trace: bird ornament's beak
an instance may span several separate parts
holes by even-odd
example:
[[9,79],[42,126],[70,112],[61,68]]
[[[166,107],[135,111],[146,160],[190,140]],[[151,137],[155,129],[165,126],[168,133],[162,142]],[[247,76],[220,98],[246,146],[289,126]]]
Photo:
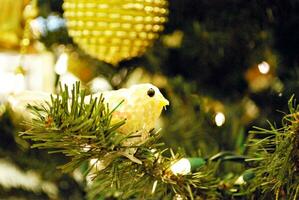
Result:
[[165,108],[166,110],[166,106],[170,105],[169,104],[169,101],[163,97],[160,102],[161,107]]

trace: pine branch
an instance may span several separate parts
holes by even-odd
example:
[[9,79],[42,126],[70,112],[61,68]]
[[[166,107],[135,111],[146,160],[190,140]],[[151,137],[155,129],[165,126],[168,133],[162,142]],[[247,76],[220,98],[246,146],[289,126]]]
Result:
[[[168,196],[171,200],[176,194],[185,198],[192,199],[194,196],[209,197],[217,198],[216,186],[216,182],[212,175],[213,171],[207,167],[203,168],[198,172],[185,176],[181,175],[175,176],[169,169],[169,167],[175,159],[166,157],[162,155],[150,155],[148,154],[146,158],[142,159],[143,164],[141,165],[120,159],[114,162],[111,167],[107,168],[102,172],[97,174],[95,179],[88,191],[89,199],[96,199],[100,197],[120,197],[123,199],[127,199],[131,197],[134,197],[138,199],[160,199]],[[135,156],[139,158],[140,152]]]
[[121,145],[118,141],[112,138],[120,138],[124,137],[115,130],[123,125],[125,121],[121,121],[115,124],[110,124],[112,113],[104,103],[102,95],[100,98],[91,98],[86,104],[85,99],[86,94],[85,91],[80,91],[80,86],[78,82],[72,89],[72,95],[69,94],[67,86],[62,90],[61,94],[55,97],[51,95],[51,102],[46,102],[46,106],[42,106],[38,107],[29,105],[28,109],[34,114],[35,118],[27,124],[31,129],[23,133],[22,134],[24,138],[32,140],[36,142],[32,147],[34,148],[49,149],[51,153],[62,153],[73,158],[71,162],[61,167],[64,171],[70,171],[79,166],[85,160],[95,156],[103,156],[109,151],[113,151],[120,147]]
[[67,87],[60,87],[61,93],[55,96],[51,96],[51,101],[45,103],[45,106],[33,106],[29,105],[28,108],[35,116],[33,120],[27,124],[30,129],[22,133],[23,138],[34,140],[33,148],[48,149],[50,153],[62,153],[72,159],[69,162],[59,168],[66,172],[71,172],[83,164],[92,160],[96,162],[86,171],[87,176],[92,178],[91,185],[87,186],[89,199],[96,199],[100,197],[114,197],[123,199],[132,198],[152,199],[172,197],[179,194],[182,198],[193,199],[193,196],[201,196],[204,198],[210,197],[217,198],[216,185],[216,181],[213,175],[215,171],[215,166],[209,163],[198,171],[187,175],[175,175],[171,172],[170,167],[173,163],[184,156],[182,153],[172,154],[172,156],[166,156],[172,152],[163,148],[163,144],[157,142],[161,136],[156,132],[151,132],[149,138],[141,144],[137,146],[127,146],[125,141],[136,136],[132,135],[124,135],[118,132],[118,128],[123,125],[126,121],[120,121],[115,124],[111,123],[112,115],[115,109],[109,110],[108,105],[105,105],[103,97],[86,99],[86,91],[80,91],[80,86],[77,82],[70,94]]
[[[270,123],[270,130],[259,128],[250,132],[259,137],[251,140],[249,144],[251,147],[251,155],[257,158],[255,159],[251,159],[257,166],[252,170],[256,177],[250,181],[249,190],[250,192],[254,192],[260,196],[258,197],[264,196],[264,198],[281,199],[298,199],[299,181],[299,137],[299,117],[298,113],[299,111],[298,106],[295,108],[295,102],[292,97],[289,102],[289,106],[290,114],[285,115],[283,119],[283,128],[277,128]],[[257,193],[261,191],[261,195]]]

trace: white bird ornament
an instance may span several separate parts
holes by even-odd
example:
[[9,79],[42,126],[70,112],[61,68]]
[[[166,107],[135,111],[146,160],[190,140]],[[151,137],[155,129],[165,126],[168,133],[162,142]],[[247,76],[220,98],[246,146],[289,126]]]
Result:
[[[160,116],[163,109],[164,108],[169,105],[169,101],[163,96],[157,87],[149,83],[144,84],[140,84],[134,85],[129,88],[126,88],[94,94],[93,97],[98,97],[103,95],[104,101],[108,106],[110,111],[116,108],[112,115],[112,123],[115,123],[125,119],[125,124],[118,129],[123,134],[130,134],[141,131],[142,132],[148,132],[155,127],[156,123]],[[41,105],[46,101],[50,101],[50,94],[48,93],[31,91],[24,91],[19,93],[11,95],[8,99],[9,104],[13,113],[23,120],[31,120],[33,116],[26,110],[28,104],[35,105]],[[86,96],[86,102],[89,102],[91,96]],[[142,138],[145,135],[141,134]]]

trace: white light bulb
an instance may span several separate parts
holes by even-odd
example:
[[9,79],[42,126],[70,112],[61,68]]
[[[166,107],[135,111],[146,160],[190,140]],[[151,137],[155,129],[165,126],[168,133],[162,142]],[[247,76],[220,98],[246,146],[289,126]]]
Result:
[[237,185],[243,185],[245,182],[243,178],[243,175],[239,176],[237,180],[236,180],[234,184]]
[[96,162],[100,162],[99,161],[98,159],[91,159],[90,162],[91,167],[92,166],[98,163]]
[[59,57],[56,63],[55,68],[55,72],[60,75],[62,75],[66,73],[67,72],[68,56],[66,53],[62,53]]
[[191,172],[191,164],[189,160],[185,158],[183,158],[181,159],[172,165],[170,168],[173,173],[173,174],[178,175],[176,174],[185,175]]
[[216,125],[218,126],[222,126],[225,122],[225,116],[222,112],[218,112],[217,114],[216,112],[215,121]]
[[267,74],[270,70],[270,66],[267,62],[263,61],[262,63],[258,64],[258,68],[261,74]]
[[19,92],[26,89],[25,88],[26,84],[25,83],[25,79],[24,75],[20,74],[16,74],[11,72],[2,72],[4,73],[0,74],[0,94],[5,94],[13,92]]
[[106,79],[101,77],[98,77],[94,79],[91,82],[91,91],[95,93],[105,91],[112,90],[112,86],[110,84]]
[[77,77],[70,73],[65,73],[67,74],[62,75],[60,79],[61,83],[61,85],[66,85],[71,88],[73,84],[74,84],[78,81],[80,80],[77,78]]
[[14,92],[20,92],[24,90],[25,90],[25,78],[23,74],[16,74],[15,77],[15,79]]
[[13,73],[9,73],[1,72],[0,75],[0,94],[5,94],[13,91],[14,85],[13,83],[14,79],[14,75]]

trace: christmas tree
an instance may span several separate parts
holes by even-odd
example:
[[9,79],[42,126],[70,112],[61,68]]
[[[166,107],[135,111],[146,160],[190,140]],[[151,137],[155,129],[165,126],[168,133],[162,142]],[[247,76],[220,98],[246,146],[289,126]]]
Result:
[[269,2],[265,1],[239,1],[171,0],[88,0],[84,1],[32,0],[3,0],[0,10],[0,169],[0,199],[295,199],[299,199],[299,137],[298,132],[299,108],[296,103],[298,84],[298,34],[299,2],[294,0]]

